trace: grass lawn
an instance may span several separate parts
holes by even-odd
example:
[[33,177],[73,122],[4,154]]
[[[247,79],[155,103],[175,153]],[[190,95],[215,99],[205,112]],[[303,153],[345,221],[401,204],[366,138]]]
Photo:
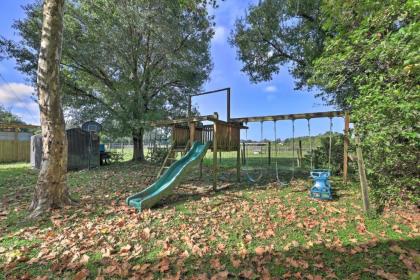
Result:
[[314,201],[308,197],[308,181],[301,178],[283,188],[267,179],[258,184],[234,183],[234,169],[224,169],[219,191],[215,192],[211,190],[211,170],[205,165],[202,180],[196,169],[182,186],[155,208],[139,213],[125,205],[125,197],[146,187],[152,180],[144,174],[155,174],[150,165],[124,162],[87,171],[69,172],[68,183],[72,196],[79,200],[79,205],[53,212],[50,216],[37,221],[25,220],[37,174],[26,164],[0,165],[0,279],[121,279],[258,279],[418,279],[420,266],[419,211],[413,207],[387,209],[380,215],[362,215],[358,183],[341,184],[339,178],[332,178],[336,199],[329,202]]

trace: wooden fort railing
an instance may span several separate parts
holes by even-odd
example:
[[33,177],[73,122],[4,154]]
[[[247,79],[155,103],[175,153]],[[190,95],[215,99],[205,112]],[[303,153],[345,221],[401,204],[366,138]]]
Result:
[[[180,149],[184,148],[188,145],[191,144],[191,140],[195,141],[208,142],[213,142],[214,140],[215,130],[217,135],[216,144],[216,149],[219,151],[235,151],[239,149],[240,145],[240,130],[241,126],[237,124],[228,123],[221,121],[215,121],[214,124],[201,126],[196,126],[193,122],[189,126],[183,125],[174,125],[172,133],[172,140],[175,148]],[[213,144],[211,149],[215,148]]]
[[[174,151],[186,151],[187,146],[190,146],[193,141],[212,142],[210,149],[212,150],[213,158],[213,188],[216,190],[218,174],[218,169],[217,152],[226,151],[237,151],[237,180],[240,181],[240,129],[245,127],[241,123],[235,122],[227,122],[219,120],[216,113],[213,115],[202,116],[172,120],[167,120],[148,122],[148,125],[155,126],[168,126],[172,127],[172,138]],[[209,121],[213,123],[209,125],[199,125],[203,121]],[[202,173],[202,164],[200,164],[200,176]]]

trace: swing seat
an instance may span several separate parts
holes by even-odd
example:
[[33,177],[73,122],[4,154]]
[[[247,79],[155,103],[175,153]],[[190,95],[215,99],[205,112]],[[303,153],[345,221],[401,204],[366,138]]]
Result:
[[330,187],[326,187],[320,188],[314,186],[314,187],[311,188],[311,197],[316,199],[325,200],[332,200],[332,191]]
[[310,174],[311,178],[316,179],[320,179],[322,178],[328,180],[328,179],[331,175],[331,172],[327,169],[315,169],[310,172]]
[[312,199],[313,198],[324,200],[332,200],[332,190],[331,185],[329,181],[330,173],[330,171],[325,169],[315,169],[317,170],[312,170],[310,173],[311,178],[313,178],[314,184],[310,191]]

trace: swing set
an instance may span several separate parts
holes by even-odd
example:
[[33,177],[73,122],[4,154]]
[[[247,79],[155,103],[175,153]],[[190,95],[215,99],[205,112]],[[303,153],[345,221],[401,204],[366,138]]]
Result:
[[[264,161],[270,165],[272,164],[271,148],[274,147],[274,158],[273,162],[275,179],[283,187],[296,178],[296,160],[302,157],[302,147],[296,148],[295,133],[295,120],[306,119],[308,128],[310,168],[314,171],[313,146],[311,135],[311,125],[310,120],[316,118],[329,118],[330,122],[328,161],[328,171],[331,167],[332,135],[332,119],[336,117],[345,117],[344,144],[344,150],[347,154],[348,146],[348,124],[349,120],[348,113],[341,111],[335,111],[295,114],[274,115],[231,118],[230,88],[221,89],[190,95],[188,102],[188,116],[182,119],[149,121],[147,125],[151,127],[165,127],[170,128],[171,144],[166,157],[158,175],[161,176],[171,163],[169,159],[176,160],[176,153],[185,154],[194,142],[212,142],[209,149],[212,153],[213,186],[216,190],[219,178],[221,154],[225,152],[236,152],[236,181],[241,181],[241,172],[249,182],[256,183],[266,176],[267,171],[263,163],[254,168],[249,163],[259,158],[260,163]],[[277,125],[278,121],[291,121],[292,135],[292,155],[291,178],[287,181],[280,173],[279,150],[279,143],[277,137]],[[192,116],[192,98],[203,95],[212,94],[220,92],[226,94],[226,121],[220,120],[217,113],[205,116]],[[260,123],[260,141],[256,143],[248,143],[248,123]],[[263,126],[264,122],[273,122],[274,141],[264,142],[264,135]],[[343,170],[343,180],[347,181],[347,155],[344,155]],[[241,140],[241,130],[245,130],[245,140]],[[253,149],[254,156],[247,157],[250,149]],[[200,174],[202,174],[203,164],[203,159],[200,164]],[[204,121],[211,124],[203,124]],[[264,156],[269,156],[265,160]]]
[[[261,146],[265,144],[263,141],[264,137],[263,130],[263,123],[268,119],[272,118],[274,135],[274,149],[275,169],[274,167],[276,181],[283,186],[287,185],[288,183],[280,178],[279,170],[278,153],[277,123],[278,119],[290,119],[292,124],[292,161],[291,177],[290,181],[295,180],[296,162],[298,160],[298,165],[301,166],[302,156],[302,148],[300,143],[298,151],[296,153],[295,136],[295,120],[296,120],[295,116],[300,117],[301,114],[297,115],[286,115],[289,117],[284,118],[285,115],[270,116],[247,118],[239,118],[245,121],[245,127],[248,127],[248,122],[249,120],[260,123],[260,141],[257,145]],[[257,168],[250,167],[249,162],[246,158],[246,155],[250,153],[246,150],[249,149],[247,128],[245,131],[245,140],[242,146],[242,157],[244,157],[242,161],[243,165],[243,170],[248,181],[255,183],[259,181],[263,176],[264,169],[263,165],[264,159],[260,161]],[[332,123],[333,116],[338,116],[340,112],[325,112],[330,119],[329,134],[328,165],[328,170],[331,170],[331,162],[333,127],[333,121]],[[308,115],[307,120],[307,124],[309,143],[309,149],[310,169],[314,170],[314,158],[312,143],[310,118]],[[268,141],[268,163],[271,164],[271,143]],[[320,113],[315,113],[318,117],[322,117],[325,115]],[[260,158],[263,159],[263,154],[261,151]],[[323,116],[318,116],[320,114]]]

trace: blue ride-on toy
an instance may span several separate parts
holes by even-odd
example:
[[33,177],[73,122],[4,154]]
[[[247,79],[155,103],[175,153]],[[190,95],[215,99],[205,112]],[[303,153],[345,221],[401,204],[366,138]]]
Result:
[[329,181],[329,178],[331,174],[329,170],[323,169],[315,169],[310,172],[310,176],[313,180],[314,184],[310,192],[311,197],[314,198],[324,200],[332,200],[332,190],[331,185]]

